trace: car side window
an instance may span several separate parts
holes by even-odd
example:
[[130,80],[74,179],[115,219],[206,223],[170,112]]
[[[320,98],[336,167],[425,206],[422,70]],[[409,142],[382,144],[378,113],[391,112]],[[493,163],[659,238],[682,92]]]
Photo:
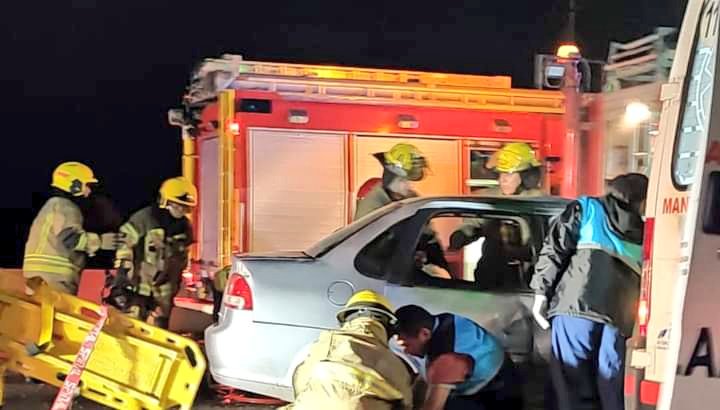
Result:
[[534,227],[533,224],[538,222],[536,218],[513,215],[491,214],[469,214],[445,213],[432,216],[424,227],[417,243],[415,258],[415,283],[419,285],[445,287],[461,287],[489,291],[516,290],[527,289],[532,274],[532,270],[542,238],[538,233],[543,231],[542,227]]
[[386,278],[392,269],[394,260],[397,258],[401,250],[398,245],[409,242],[401,240],[401,236],[404,231],[403,229],[405,222],[403,221],[394,225],[377,236],[360,251],[354,261],[355,267],[360,273],[373,278],[382,279]]

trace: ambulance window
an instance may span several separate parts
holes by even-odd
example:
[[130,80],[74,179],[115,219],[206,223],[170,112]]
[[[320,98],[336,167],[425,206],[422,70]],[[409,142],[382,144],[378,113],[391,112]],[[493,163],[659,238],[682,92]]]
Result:
[[[676,136],[672,166],[673,182],[678,189],[685,189],[696,180],[702,149],[707,140],[712,99],[714,78],[717,19],[713,13],[702,12],[698,24],[695,42],[691,51],[690,64],[686,74],[683,92],[684,102],[681,109]],[[711,29],[708,19],[713,19],[715,24],[715,30]]]

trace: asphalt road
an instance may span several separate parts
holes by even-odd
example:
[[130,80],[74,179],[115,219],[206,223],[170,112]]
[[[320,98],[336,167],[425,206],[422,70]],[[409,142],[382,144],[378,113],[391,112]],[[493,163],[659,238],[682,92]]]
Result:
[[[7,378],[5,388],[5,403],[1,410],[48,410],[57,392],[57,389],[43,384],[26,383],[23,378],[17,376],[9,375]],[[218,399],[208,397],[200,394],[192,409],[202,410],[227,409],[262,410],[270,410],[275,408],[274,406],[230,405],[222,405]],[[109,408],[79,397],[73,406],[73,410],[103,410]]]
[[[26,383],[22,377],[15,375],[7,375],[5,390],[5,404],[1,410],[33,410],[37,409],[48,410],[57,392],[56,388],[42,384]],[[546,408],[543,396],[547,378],[546,369],[540,368],[525,368],[523,372],[528,379],[524,386],[526,401],[526,408],[530,410],[538,410]],[[277,406],[235,405],[223,405],[216,396],[201,389],[192,409],[204,410],[227,409],[262,410],[274,410]],[[103,410],[108,408],[80,397],[73,406],[73,410]]]

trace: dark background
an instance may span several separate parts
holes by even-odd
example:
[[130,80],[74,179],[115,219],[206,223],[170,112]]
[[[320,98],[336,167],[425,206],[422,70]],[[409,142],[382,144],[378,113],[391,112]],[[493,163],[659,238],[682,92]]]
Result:
[[[515,87],[532,87],[534,54],[554,52],[565,31],[568,0],[380,1],[277,0],[273,1],[49,0],[41,1],[6,1],[0,8],[0,115],[3,145],[0,169],[4,189],[0,195],[0,266],[13,266],[22,250],[25,232],[45,196],[52,169],[61,161],[80,160],[93,167],[122,216],[151,200],[162,179],[181,173],[179,129],[167,125],[167,109],[178,106],[193,66],[204,57],[217,57],[224,53],[242,54],[246,59],[306,63],[318,63],[511,76]],[[610,40],[626,41],[650,33],[657,26],[679,26],[687,0],[577,0],[577,40],[586,58],[605,60]]]

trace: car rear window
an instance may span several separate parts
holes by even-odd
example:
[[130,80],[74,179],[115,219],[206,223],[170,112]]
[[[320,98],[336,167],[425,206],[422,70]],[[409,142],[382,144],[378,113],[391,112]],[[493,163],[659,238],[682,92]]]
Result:
[[344,227],[340,228],[307,249],[303,252],[311,257],[315,258],[320,257],[351,236],[370,224],[402,206],[402,203],[394,202],[386,206],[378,209]]

